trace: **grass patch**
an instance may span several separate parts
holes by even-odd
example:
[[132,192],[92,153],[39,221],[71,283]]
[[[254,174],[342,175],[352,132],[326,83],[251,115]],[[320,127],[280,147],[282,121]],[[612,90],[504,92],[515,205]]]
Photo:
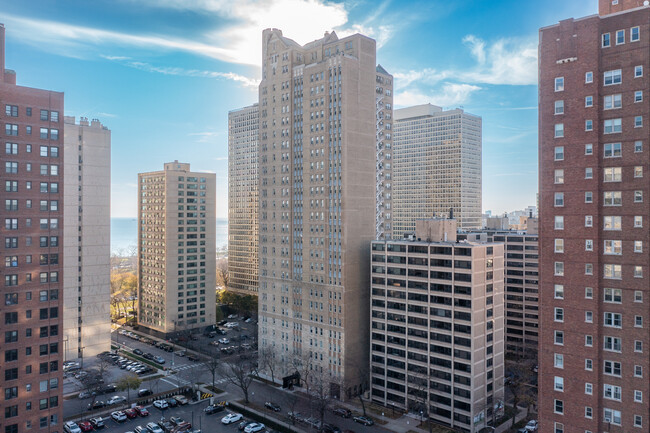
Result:
[[430,428],[432,433],[455,433],[455,430],[451,429],[452,428],[445,427],[430,421],[426,421],[419,424],[418,427],[427,431],[429,431]]

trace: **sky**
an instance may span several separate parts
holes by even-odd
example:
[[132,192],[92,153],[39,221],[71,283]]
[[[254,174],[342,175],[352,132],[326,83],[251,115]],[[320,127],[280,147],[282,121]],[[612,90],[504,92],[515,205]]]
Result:
[[394,104],[396,108],[427,103],[450,109],[459,107],[483,118],[483,208],[496,214],[535,205],[537,188],[537,60],[538,29],[568,18],[597,13],[597,0],[556,0],[534,1],[508,0],[361,0],[339,1],[309,0],[38,0],[20,1],[0,0],[0,21],[6,26],[6,67],[17,72],[17,84],[65,92],[65,115],[98,119],[112,131],[112,176],[111,217],[136,217],[136,173],[163,169],[163,163],[175,160],[190,163],[192,170],[217,173],[217,217],[227,217],[228,111],[257,103],[257,88],[261,75],[261,33],[264,28],[280,28],[285,36],[303,44],[322,37],[325,31],[336,31],[340,37],[359,32],[377,40],[377,61],[394,76]]

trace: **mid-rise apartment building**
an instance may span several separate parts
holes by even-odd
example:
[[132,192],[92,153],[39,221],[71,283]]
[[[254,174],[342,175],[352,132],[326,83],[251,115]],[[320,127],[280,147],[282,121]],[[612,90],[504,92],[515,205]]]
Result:
[[380,65],[376,66],[376,147],[376,230],[375,239],[392,239],[392,234],[392,163],[393,148],[392,144],[393,104],[393,77]]
[[3,403],[2,427],[6,433],[39,432],[54,432],[62,430],[63,348],[63,220],[64,166],[63,123],[64,93],[16,85],[16,73],[5,68],[5,27],[0,23],[0,105],[3,109],[1,118],[4,128],[3,187],[0,191],[1,200],[5,203],[3,236],[4,240],[4,287],[0,309],[3,339],[0,384],[4,394]]
[[258,278],[259,196],[258,192],[259,110],[258,104],[231,111],[228,115],[229,128],[228,179],[228,289],[248,294],[257,294],[259,282]]
[[259,88],[260,133],[259,148],[260,239],[259,244],[259,338],[261,348],[275,348],[281,367],[281,375],[292,374],[297,370],[310,373],[302,381],[330,382],[332,394],[343,399],[364,390],[366,380],[360,372],[368,359],[368,247],[376,233],[376,155],[377,121],[375,41],[359,34],[340,39],[333,32],[303,46],[284,36],[279,29],[266,29],[263,34],[262,81]]
[[650,368],[649,307],[650,297],[648,248],[650,216],[648,179],[650,106],[648,97],[650,65],[650,8],[640,0],[599,0],[599,14],[576,19],[569,18],[539,31],[539,51],[540,271],[540,345],[539,418],[543,432],[647,432],[650,427]]
[[504,244],[498,243],[456,241],[456,220],[418,220],[415,236],[405,240],[373,241],[371,248],[371,398],[376,403],[428,416],[435,422],[466,432],[477,432],[496,419],[495,409],[501,408],[504,394]]
[[476,231],[458,233],[458,239],[463,240],[504,243],[504,260],[505,322],[505,346],[506,352],[521,358],[536,359],[538,349],[539,321],[539,244],[536,220],[529,217],[528,222],[529,229],[525,231],[495,230],[487,229]]
[[165,163],[162,171],[143,173],[138,174],[138,323],[156,335],[163,335],[215,324],[216,284],[216,189],[216,177],[214,173],[191,172],[190,164],[175,162]]
[[466,113],[461,109],[443,111],[440,107],[427,104],[395,110],[393,128],[392,204],[393,210],[392,224],[393,238],[401,239],[405,233],[414,232],[416,220],[430,218],[434,216],[448,216],[456,219],[460,229],[478,229],[482,227],[482,121],[480,117]]
[[63,288],[63,312],[64,360],[91,358],[102,352],[110,350],[111,331],[110,308],[110,185],[111,131],[95,118],[90,122],[85,118],[80,118],[77,124],[74,117],[64,116],[64,203],[63,208],[64,220],[63,261],[64,267]]

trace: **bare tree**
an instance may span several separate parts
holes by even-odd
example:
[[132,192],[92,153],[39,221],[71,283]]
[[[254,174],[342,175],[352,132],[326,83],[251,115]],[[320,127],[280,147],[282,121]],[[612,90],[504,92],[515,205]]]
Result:
[[312,373],[309,377],[310,389],[308,393],[312,409],[316,412],[321,427],[323,424],[326,411],[333,405],[335,401],[339,401],[335,397],[332,392],[334,388],[340,388],[341,382],[339,378],[333,375],[318,365],[314,365]]
[[218,284],[220,282],[223,287],[226,288],[228,287],[228,263],[226,259],[217,259],[216,267],[216,271],[217,275],[216,275]]
[[[283,401],[285,402],[288,409],[288,413],[293,414],[295,414],[296,408],[300,400],[296,394],[289,392],[288,392],[284,394],[284,398]],[[295,425],[296,417],[291,415],[290,419],[293,425]]]
[[291,368],[295,371],[299,373],[302,386],[304,386],[307,392],[309,392],[311,384],[311,377],[314,371],[313,369],[314,367],[311,356],[311,352],[303,351],[305,352],[294,354],[290,361]]
[[221,363],[218,357],[213,355],[207,358],[203,365],[204,369],[211,374],[212,378],[212,390],[214,393],[215,389],[216,376],[221,366]]
[[245,404],[249,404],[249,392],[250,386],[257,375],[257,363],[249,359],[244,359],[241,355],[237,361],[225,363],[222,369],[224,377],[227,381],[240,389],[244,395]]
[[345,391],[348,398],[357,397],[361,404],[364,416],[366,416],[366,408],[363,396],[364,392],[368,389],[369,375],[370,372],[369,365],[364,363],[354,363],[350,368],[352,374],[347,377],[351,377],[359,386],[355,388],[346,383]]
[[260,369],[270,372],[272,382],[275,383],[275,373],[277,369],[279,361],[276,347],[272,345],[266,345],[261,347],[258,353],[258,360]]

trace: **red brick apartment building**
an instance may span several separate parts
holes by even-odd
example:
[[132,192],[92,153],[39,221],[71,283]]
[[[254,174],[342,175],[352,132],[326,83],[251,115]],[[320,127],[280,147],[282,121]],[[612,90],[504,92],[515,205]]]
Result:
[[540,30],[539,55],[540,265],[540,352],[539,411],[540,431],[545,433],[650,432],[650,332],[650,269],[649,265],[650,189],[650,109],[650,7],[641,0],[599,0],[599,14],[577,19],[568,19]]
[[63,430],[62,407],[63,376],[62,371],[62,282],[63,160],[63,121],[64,99],[63,93],[20,86],[16,85],[16,72],[5,69],[5,28],[0,24],[0,112],[5,150],[0,168],[1,178],[0,194],[3,205],[2,229],[4,265],[4,282],[0,307],[0,321],[3,331],[0,335],[0,382],[3,394],[0,398],[0,432],[9,433],[36,432],[59,432]]

